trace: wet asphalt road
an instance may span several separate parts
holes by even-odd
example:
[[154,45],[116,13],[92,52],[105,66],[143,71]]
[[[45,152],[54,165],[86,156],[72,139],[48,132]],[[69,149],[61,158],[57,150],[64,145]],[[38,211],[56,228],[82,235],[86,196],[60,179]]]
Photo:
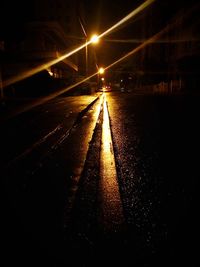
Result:
[[[44,158],[55,140],[48,141],[41,149],[34,151],[27,162],[26,158],[2,172],[4,190],[2,204],[3,224],[1,228],[4,259],[4,266],[12,266],[14,261],[22,266],[33,266],[41,264],[45,266],[117,266],[194,266],[198,266],[198,258],[199,222],[198,218],[199,188],[198,152],[200,147],[198,123],[200,114],[199,97],[190,95],[166,96],[139,95],[131,93],[106,93],[107,103],[110,119],[119,188],[125,223],[115,231],[106,231],[102,228],[103,218],[99,219],[100,202],[99,204],[100,158],[101,139],[103,116],[100,112],[97,125],[98,109],[99,102],[95,104],[82,118],[78,124],[63,140],[57,149]],[[59,125],[68,124],[73,125],[73,119],[69,120],[70,115],[76,110],[76,116],[83,107],[76,101],[67,106],[63,104],[67,100],[63,99],[60,105],[40,106],[40,112],[32,112],[16,120],[4,128],[1,134],[5,141],[2,145],[6,155],[3,159],[3,163],[9,160],[47,134],[46,129],[55,129]],[[27,121],[29,126],[26,140],[20,136],[25,131]],[[67,130],[61,126],[63,131],[60,135],[56,133],[56,140],[63,137]],[[12,129],[12,137],[6,133],[7,129]],[[9,137],[12,145],[6,148],[6,139],[9,145]],[[36,162],[39,167],[31,171]],[[65,122],[67,113],[69,116]]]
[[189,96],[148,96],[126,94],[122,97],[118,94],[107,97],[110,114],[118,171],[119,182],[125,215],[128,225],[129,258],[132,259],[132,255],[135,254],[136,266],[198,266],[198,251],[199,229],[198,209],[199,197],[199,175],[198,152],[200,147],[198,121],[200,112],[199,97]]

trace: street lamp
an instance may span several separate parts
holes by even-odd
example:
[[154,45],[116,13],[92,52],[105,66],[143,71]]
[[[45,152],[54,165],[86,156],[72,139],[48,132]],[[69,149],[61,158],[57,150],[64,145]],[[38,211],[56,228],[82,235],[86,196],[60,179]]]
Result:
[[86,35],[86,39],[85,49],[86,53],[86,61],[85,59],[86,63],[86,77],[88,74],[88,43],[91,44],[89,43],[93,44],[97,44],[99,42],[99,38],[97,34],[93,34],[89,41],[88,40]]
[[105,71],[106,70],[102,67],[100,67],[98,72],[99,74],[103,74]]
[[80,14],[78,17],[80,25],[85,37],[85,73],[87,77],[88,73],[88,44],[94,44],[98,43],[99,40],[99,36],[97,34],[93,34],[91,38],[89,39],[91,40],[88,40],[88,36],[87,32],[85,28],[84,22],[81,17]]
[[95,34],[93,35],[92,36],[90,40],[91,42],[95,44],[99,42],[99,36]]
[[[98,69],[98,80],[97,83],[98,83],[98,88],[100,88],[100,75],[104,74],[105,70],[103,67],[101,67]],[[102,78],[102,79],[104,79]],[[102,80],[102,81],[104,81]]]

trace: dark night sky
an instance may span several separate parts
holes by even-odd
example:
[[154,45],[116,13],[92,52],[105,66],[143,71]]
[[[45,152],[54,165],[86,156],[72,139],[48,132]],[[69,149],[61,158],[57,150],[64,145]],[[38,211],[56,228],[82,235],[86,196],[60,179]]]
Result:
[[[102,32],[111,26],[137,7],[139,5],[145,1],[143,0],[115,0],[111,1],[105,0],[78,0],[85,5],[85,18],[87,26],[89,32],[97,31],[98,32]],[[1,0],[0,16],[1,24],[0,32],[8,32],[7,29],[16,25],[18,25],[22,22],[27,20],[31,20],[32,14],[32,4],[35,0],[24,1],[20,0],[16,1]],[[153,17],[156,17],[160,9],[164,16],[170,16],[171,13],[185,5],[190,5],[195,2],[200,2],[197,0],[189,0],[191,1],[177,0],[172,1],[170,0],[156,0],[151,6],[146,9],[152,10]],[[118,36],[123,36],[126,32],[126,26],[122,30],[119,31]],[[143,11],[136,17],[142,16]],[[49,0],[50,5],[52,1]],[[70,2],[72,0],[65,0]],[[134,22],[134,20],[131,21]]]
[[[107,65],[133,49],[133,48],[139,44],[130,44],[112,42],[113,39],[145,39],[162,30],[175,15],[184,13],[184,7],[186,11],[192,6],[200,2],[197,0],[192,0],[188,1],[180,0],[163,0],[161,1],[157,0],[143,11],[141,12],[132,19],[126,23],[118,30],[104,37],[99,45],[95,48],[98,55],[99,61]],[[102,33],[132,11],[145,1],[139,0],[117,0],[113,1],[99,0],[94,1],[86,0],[87,8],[86,17],[88,29],[91,33],[95,31]],[[105,40],[110,38],[109,42]]]
[[120,0],[111,1],[101,0],[93,1],[89,0],[85,0],[85,1],[87,8],[86,19],[88,23],[89,28],[92,30],[104,31],[126,15],[134,9],[138,4],[143,2],[140,0],[124,0],[126,1]]
[[[117,0],[113,1],[99,0],[95,1],[85,0],[87,5],[86,20],[89,32],[93,33],[94,32],[102,33],[124,17],[132,11],[137,7],[145,1],[138,0]],[[141,25],[140,24],[143,19],[146,12],[153,10],[155,3],[143,12],[139,13],[135,18],[126,23],[119,29],[112,33],[102,39],[100,44],[94,48],[97,52],[99,62],[103,64],[108,65],[123,55],[128,51],[132,50],[134,44],[124,44],[111,41],[114,39],[127,39],[138,38],[137,33],[140,35],[141,29]]]
[[0,12],[1,10],[0,21],[0,37],[2,37],[8,39],[17,38],[17,35],[20,34],[20,28],[23,24],[23,23],[32,19],[32,14],[33,10],[32,5],[32,0],[30,1],[21,1],[23,0],[16,1],[12,1],[2,0],[1,3],[1,7]]
[[[101,33],[108,29],[128,14],[145,1],[138,0],[132,1],[134,0],[117,0],[113,1],[99,0],[95,1],[85,0],[86,6],[87,6],[86,13],[86,23],[89,33],[91,34],[94,32]],[[100,65],[108,65],[125,53],[125,51],[129,51],[132,46],[126,44],[126,45],[119,43],[113,43],[111,39],[132,38],[133,37],[131,24],[129,24],[129,27],[121,27],[121,29],[114,32],[103,38],[99,44],[95,48],[98,56],[98,60]],[[136,21],[142,17],[142,13],[138,15]]]
[[[97,32],[101,32],[108,28],[132,10],[137,4],[143,2],[140,0],[134,0],[136,1],[128,0],[114,0],[116,1],[98,0],[94,1],[90,0],[78,0],[82,2],[85,8],[85,18],[87,26],[88,31],[91,32],[95,31]],[[32,5],[34,2],[34,0],[24,1],[23,0],[13,1],[1,0],[0,18],[1,22],[0,32],[5,34],[8,36],[11,28],[16,27],[16,28],[24,22],[31,20],[33,10]],[[50,6],[52,1],[49,0],[49,4]],[[71,0],[65,0],[71,2]]]
[[[197,0],[189,0],[191,1],[177,0],[172,1],[170,0],[157,0],[149,7],[144,11],[139,14],[118,30],[102,39],[100,44],[95,48],[100,62],[104,63],[105,65],[110,64],[113,60],[118,58],[133,48],[133,44],[128,44],[114,43],[105,39],[129,39],[147,37],[142,35],[142,26],[146,13],[146,35],[152,26],[152,32],[154,33],[160,30],[175,13],[185,5],[189,6],[196,2],[200,2]],[[85,20],[87,29],[89,34],[92,34],[93,32],[102,33],[121,19],[133,10],[139,5],[145,1],[143,0],[87,0],[78,0],[83,3],[85,7]],[[31,19],[32,13],[31,3],[35,0],[23,1],[15,1],[1,0],[1,21],[0,36],[6,36],[10,38],[14,36],[16,39],[20,33],[20,26],[23,22]],[[53,1],[49,1],[50,5]]]
[[[89,35],[94,32],[101,33],[106,30],[130,12],[141,3],[144,1],[140,0],[117,0],[113,1],[101,0],[79,0],[83,3],[85,11],[85,17],[86,27]],[[2,0],[2,6],[0,20],[1,18],[1,24],[0,35],[9,39],[20,39],[20,30],[23,23],[32,19],[32,11],[33,13],[32,3],[34,3],[34,0],[30,0],[26,2],[22,0],[16,1],[11,2],[6,0]],[[111,63],[106,60],[108,57],[104,52],[102,55],[102,51],[106,51],[111,54],[115,57],[114,50],[119,50],[119,45],[110,43],[108,43],[102,40],[101,44],[99,44],[96,48],[97,53],[100,54],[99,59],[101,62]],[[114,36],[112,33],[108,38],[117,38],[123,36],[125,32],[126,28],[123,28],[123,30],[117,31]],[[49,0],[50,5],[52,1]],[[70,2],[72,0],[65,0]]]

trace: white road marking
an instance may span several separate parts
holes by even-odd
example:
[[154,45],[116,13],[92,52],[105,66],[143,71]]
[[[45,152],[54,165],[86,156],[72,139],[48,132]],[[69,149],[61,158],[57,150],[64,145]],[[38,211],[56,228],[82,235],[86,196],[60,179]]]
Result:
[[122,205],[119,191],[119,187],[117,179],[117,175],[112,140],[109,117],[107,106],[106,98],[104,95],[103,112],[102,138],[101,152],[100,159],[100,202],[102,206],[101,211],[100,219],[103,224],[104,230],[113,231],[117,231],[117,227],[118,228],[124,223],[124,219]]

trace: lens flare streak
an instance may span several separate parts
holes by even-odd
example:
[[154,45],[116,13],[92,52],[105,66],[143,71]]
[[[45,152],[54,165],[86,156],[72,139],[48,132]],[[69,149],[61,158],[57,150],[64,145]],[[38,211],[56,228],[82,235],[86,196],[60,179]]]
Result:
[[107,30],[101,34],[100,33],[99,38],[103,37],[103,36],[107,35],[126,22],[130,19],[132,18],[140,12],[144,10],[147,7],[154,2],[156,1],[154,0],[148,0],[146,1],[134,10],[131,12],[125,17],[118,22]]
[[[85,43],[73,50],[53,60],[34,68],[30,70],[24,72],[20,74],[3,81],[2,86],[5,87],[9,86],[13,84],[31,76],[43,70],[47,69],[61,61],[71,56],[79,51],[94,42],[92,41],[94,40],[89,40],[89,41]],[[137,8],[130,13],[125,17],[117,23],[104,32],[98,36],[98,39],[110,33],[115,29],[127,21],[131,18],[135,16],[136,14],[140,12],[156,0],[147,0]]]

